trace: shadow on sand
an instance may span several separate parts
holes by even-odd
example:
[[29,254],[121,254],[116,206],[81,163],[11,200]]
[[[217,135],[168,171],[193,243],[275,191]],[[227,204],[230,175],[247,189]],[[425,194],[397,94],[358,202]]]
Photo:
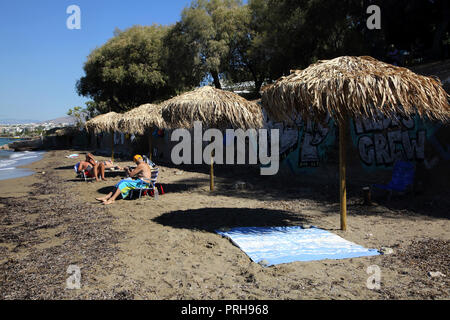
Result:
[[294,226],[309,222],[305,218],[300,215],[285,211],[260,208],[200,208],[202,209],[171,211],[151,220],[162,225],[176,228],[185,229],[202,230],[210,232],[222,228],[247,227]]

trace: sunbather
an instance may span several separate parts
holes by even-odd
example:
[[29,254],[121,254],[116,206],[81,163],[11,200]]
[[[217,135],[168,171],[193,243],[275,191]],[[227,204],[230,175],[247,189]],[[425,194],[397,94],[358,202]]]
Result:
[[87,170],[88,172],[88,177],[94,177],[98,181],[102,180],[107,181],[105,177],[105,170],[107,169],[116,168],[122,170],[121,166],[114,165],[113,162],[108,160],[99,162],[94,157],[91,153],[87,153],[85,161],[82,161],[76,165],[77,169],[76,168],[77,173]]
[[82,173],[80,172],[88,171],[88,174],[93,177],[94,175],[93,170],[94,166],[89,162],[85,161],[80,161],[82,162],[78,162],[74,167],[74,168],[77,173]]
[[104,175],[105,173],[104,166],[102,165],[96,164],[94,165],[90,162],[86,161],[82,161],[78,163],[77,163],[74,168],[77,173],[81,173],[82,172],[87,171],[87,177],[89,178],[93,178],[97,179],[95,180],[100,182],[99,175],[101,179],[106,181],[106,179]]
[[[126,166],[125,171],[129,178],[121,180],[120,182],[115,185],[115,190],[104,197],[96,198],[96,200],[103,202],[104,205],[108,205],[114,203],[118,196],[122,194],[122,198],[126,198],[132,189],[145,187],[151,183],[150,179],[151,177],[151,168],[148,164],[144,162],[141,155],[135,155],[133,159],[137,166],[135,169],[131,170]],[[137,180],[131,180],[136,176]]]
[[105,169],[115,169],[122,170],[122,168],[120,166],[116,165],[110,160],[100,161],[100,162],[96,160],[94,156],[90,153],[89,152],[86,156],[86,161],[87,161],[93,164],[103,165]]

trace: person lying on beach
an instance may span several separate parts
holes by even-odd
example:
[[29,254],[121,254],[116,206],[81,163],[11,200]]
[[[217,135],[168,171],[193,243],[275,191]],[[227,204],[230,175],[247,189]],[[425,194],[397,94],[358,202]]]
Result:
[[[126,173],[130,178],[124,179],[115,185],[115,190],[104,197],[96,198],[96,200],[100,201],[105,205],[113,204],[120,194],[124,200],[129,194],[130,190],[147,186],[151,183],[151,168],[148,164],[144,162],[142,155],[135,155],[133,159],[137,166],[135,169],[131,170],[127,167],[125,169]],[[133,178],[135,177],[138,178],[134,180],[130,179]]]
[[103,165],[105,169],[112,169],[123,170],[120,166],[116,165],[110,160],[100,161],[102,162],[97,161],[94,156],[90,153],[89,152],[86,156],[86,161],[89,162],[94,165],[96,164],[101,165]]

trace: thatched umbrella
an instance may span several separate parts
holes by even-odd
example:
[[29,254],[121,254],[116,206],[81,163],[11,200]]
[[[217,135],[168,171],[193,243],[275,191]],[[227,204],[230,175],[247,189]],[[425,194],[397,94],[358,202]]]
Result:
[[[170,128],[185,128],[189,129],[193,128],[195,121],[200,121],[205,127],[223,130],[230,128],[238,129],[263,128],[263,119],[261,107],[256,102],[251,102],[232,92],[225,91],[208,86],[204,86],[195,90],[185,93],[161,103],[162,108],[162,116]],[[210,184],[211,191],[214,191],[213,155],[211,155]]]
[[292,113],[298,112],[306,119],[318,120],[328,113],[339,123],[340,185],[341,215],[341,229],[346,231],[346,193],[345,170],[345,136],[348,117],[376,119],[380,115],[392,118],[398,115],[411,116],[417,114],[422,117],[437,120],[447,121],[450,117],[449,97],[442,87],[440,80],[430,77],[420,76],[405,68],[398,67],[381,62],[371,57],[353,57],[345,56],[330,60],[320,61],[303,70],[293,71],[289,76],[281,78],[272,86],[263,91],[262,96],[263,105],[271,117],[279,121],[285,120],[290,121]]
[[161,105],[144,104],[127,112],[123,114],[119,122],[118,126],[118,130],[124,133],[137,134],[143,135],[147,131],[149,134],[149,148],[150,152],[149,157],[151,160],[152,156],[152,136],[151,131],[155,128],[166,128],[166,125],[161,113]]
[[112,137],[111,146],[112,150],[111,159],[113,162],[114,158],[114,131],[118,131],[118,125],[122,115],[118,113],[114,112],[110,112],[105,114],[102,114],[86,122],[85,126],[88,131],[96,133],[103,132],[110,132]]

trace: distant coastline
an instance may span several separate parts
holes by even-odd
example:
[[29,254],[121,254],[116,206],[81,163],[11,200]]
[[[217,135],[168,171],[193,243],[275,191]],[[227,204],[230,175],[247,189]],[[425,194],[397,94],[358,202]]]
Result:
[[9,142],[4,143],[0,141],[0,146],[10,143],[14,141],[21,140],[27,140],[35,138],[35,137],[28,136],[24,137],[18,137],[4,136],[0,136],[0,139],[8,140],[12,140]]
[[[34,171],[26,168],[21,168],[24,166],[40,160],[45,152],[41,151],[26,151],[16,152],[13,150],[0,150],[0,181],[5,180],[22,177],[34,174]],[[0,137],[0,146],[9,144],[15,141],[24,139],[20,137]]]

